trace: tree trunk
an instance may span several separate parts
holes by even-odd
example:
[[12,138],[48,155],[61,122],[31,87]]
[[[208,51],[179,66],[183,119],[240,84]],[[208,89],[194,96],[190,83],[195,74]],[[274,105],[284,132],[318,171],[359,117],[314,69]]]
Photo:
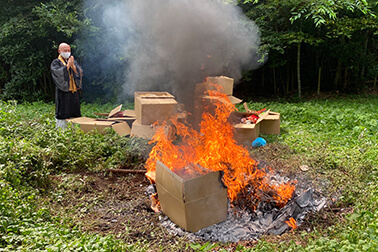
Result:
[[376,90],[377,78],[377,76],[375,76],[375,78],[373,86],[374,90]]
[[300,60],[301,48],[301,44],[300,42],[297,46],[297,75],[298,91],[298,97],[301,98],[301,84],[300,67]]
[[322,66],[320,66],[318,72],[318,80],[317,89],[317,93],[318,97],[320,95],[320,91],[321,79]]
[[277,90],[276,79],[276,75],[275,68],[273,68],[273,78],[274,90],[274,94],[277,95]]
[[334,85],[337,90],[338,89],[341,73],[342,64],[341,63],[341,59],[339,58],[337,62],[336,75],[335,74]]
[[[336,71],[334,82],[334,86],[336,89],[337,90],[339,89],[339,85],[341,78],[342,62],[340,57],[339,57],[337,62],[337,66]],[[340,42],[343,46],[345,43],[345,38],[343,35],[340,39]]]
[[42,83],[43,87],[44,96],[47,96],[47,83],[46,72],[43,72],[43,85]]
[[289,65],[291,64],[287,63],[287,73],[286,88],[286,94],[288,94],[290,89],[290,74],[291,76],[290,72],[290,68]]
[[[364,45],[363,56],[364,60],[366,58],[368,46],[369,36],[369,32],[367,29],[366,34],[366,36]],[[361,72],[361,78],[364,79],[365,73],[365,64],[363,64]]]
[[344,79],[343,90],[345,91],[347,89],[348,77],[348,68],[345,69]]

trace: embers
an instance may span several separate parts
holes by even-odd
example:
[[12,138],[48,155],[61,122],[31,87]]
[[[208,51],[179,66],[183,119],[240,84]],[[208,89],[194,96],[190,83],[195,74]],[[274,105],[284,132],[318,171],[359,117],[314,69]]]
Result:
[[167,218],[161,220],[161,224],[172,234],[188,238],[192,241],[201,240],[224,242],[237,242],[241,240],[246,240],[251,241],[259,239],[260,236],[265,234],[280,235],[286,231],[291,230],[297,225],[300,225],[306,216],[311,211],[315,212],[325,207],[327,202],[325,198],[321,197],[316,198],[313,190],[311,188],[290,200],[283,208],[279,209],[275,207],[270,203],[260,202],[257,209],[253,212],[248,209],[241,209],[239,206],[229,207],[227,220],[223,222],[204,228],[195,233],[188,233],[179,228]]

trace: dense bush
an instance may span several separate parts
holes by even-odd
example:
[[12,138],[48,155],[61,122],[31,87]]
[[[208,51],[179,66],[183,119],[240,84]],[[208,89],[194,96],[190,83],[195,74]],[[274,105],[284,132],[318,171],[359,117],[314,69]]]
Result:
[[[92,172],[104,172],[106,168],[127,164],[132,167],[138,167],[146,158],[144,154],[148,150],[146,141],[132,138],[121,138],[111,130],[106,134],[85,134],[77,127],[72,127],[65,130],[59,130],[55,128],[54,105],[39,102],[22,104],[12,101],[10,102],[1,102],[0,137],[0,243],[0,251],[11,251],[15,250],[30,251],[42,250],[53,251],[83,250],[92,251],[116,251],[135,250],[135,246],[128,246],[110,236],[86,235],[79,230],[60,225],[60,221],[51,218],[48,210],[37,207],[38,200],[42,194],[48,192],[50,183],[50,175],[65,172],[75,172],[79,171]],[[84,111],[93,112],[93,106],[84,107]]]

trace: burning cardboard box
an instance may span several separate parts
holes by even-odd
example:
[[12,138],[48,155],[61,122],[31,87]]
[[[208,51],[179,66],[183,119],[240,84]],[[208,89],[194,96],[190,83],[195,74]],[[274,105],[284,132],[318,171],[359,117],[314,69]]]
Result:
[[134,101],[136,118],[141,125],[149,125],[154,123],[159,120],[165,120],[169,117],[177,114],[177,102],[175,99],[175,97],[167,92],[134,92]]
[[172,134],[176,134],[175,133],[171,131],[175,129],[169,125],[165,126],[153,125],[145,125],[141,124],[138,120],[135,120],[132,125],[131,131],[130,135],[147,139],[152,139],[158,129],[162,128],[164,131],[166,135]]
[[233,94],[234,79],[224,76],[217,76],[215,77],[207,77],[205,80],[205,85],[211,83],[216,84],[222,86],[224,93],[229,96],[232,96]]
[[183,174],[178,175],[172,171],[159,160],[156,164],[156,183],[157,191],[162,211],[174,222],[183,229],[194,232],[211,225],[219,223],[227,219],[227,191],[221,181],[221,176],[220,172],[215,172],[209,171],[204,175],[196,175],[188,177]]
[[233,89],[234,79],[224,76],[219,76],[215,77],[207,77],[203,83],[200,83],[196,84],[195,91],[195,97],[209,97],[204,95],[207,90],[216,91],[216,87],[211,84],[215,84],[218,85],[222,87],[222,93],[226,94],[230,100],[232,104],[237,104],[243,101],[233,96]]
[[[243,101],[236,97],[232,96],[234,79],[224,76],[219,76],[217,77],[207,77],[203,83],[196,84],[195,91],[195,96],[194,105],[196,109],[193,113],[194,119],[194,128],[198,130],[199,129],[199,125],[202,119],[202,115],[205,110],[208,112],[214,111],[216,107],[213,103],[215,99],[220,102],[225,104],[230,103],[234,105]],[[227,97],[217,97],[213,95],[208,95],[206,91],[217,91],[223,94],[227,95]],[[222,90],[217,90],[218,86],[222,86]]]

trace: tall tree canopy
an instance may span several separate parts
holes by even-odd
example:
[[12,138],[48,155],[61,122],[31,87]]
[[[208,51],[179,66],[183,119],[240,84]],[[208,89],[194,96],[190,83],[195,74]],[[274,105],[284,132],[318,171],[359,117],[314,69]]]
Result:
[[[369,87],[376,87],[378,71],[377,45],[378,25],[376,14],[378,10],[377,1],[359,0],[238,0],[237,3],[248,17],[256,22],[260,30],[262,43],[260,51],[266,54],[268,60],[262,68],[254,71],[246,72],[238,88],[244,94],[274,94],[278,95],[296,93],[300,96],[305,92],[336,91],[354,91]],[[120,92],[124,77],[117,69],[127,68],[129,54],[123,54],[120,45],[127,42],[127,37],[110,35],[104,42],[101,35],[117,28],[106,26],[101,22],[101,11],[107,6],[124,0],[94,1],[75,0],[71,1],[56,0],[40,1],[2,0],[0,14],[0,98],[4,100],[10,99],[25,100],[43,99],[52,101],[54,87],[51,80],[49,68],[50,63],[57,55],[57,45],[63,41],[71,44],[76,58],[84,67],[85,88],[84,99],[90,100],[103,98],[110,99],[115,98]],[[104,55],[107,64],[92,59],[93,54],[99,56]],[[114,51],[104,51],[103,43],[111,43]],[[223,1],[230,5],[234,1]]]
[[[367,80],[376,80],[377,73],[377,46],[373,38],[377,36],[378,24],[376,15],[377,5],[375,1],[356,0],[352,1],[338,0],[289,0],[285,1],[273,0],[246,0],[239,3],[249,17],[255,20],[261,29],[263,42],[262,49],[269,52],[269,60],[260,72],[260,76],[254,76],[264,85],[269,86],[273,93],[287,93],[295,89],[301,97],[302,81],[305,88],[311,92],[323,90],[328,91],[337,90],[344,91],[362,89]],[[258,85],[255,81],[254,85]]]

